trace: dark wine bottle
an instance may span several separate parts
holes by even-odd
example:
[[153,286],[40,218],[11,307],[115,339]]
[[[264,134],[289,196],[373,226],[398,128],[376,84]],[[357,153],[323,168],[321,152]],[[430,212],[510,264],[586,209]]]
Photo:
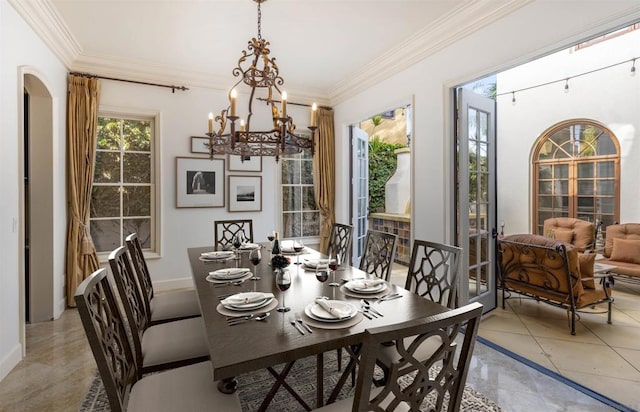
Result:
[[277,255],[281,254],[281,250],[279,242],[279,233],[277,232],[275,232],[275,237],[273,242],[272,255]]

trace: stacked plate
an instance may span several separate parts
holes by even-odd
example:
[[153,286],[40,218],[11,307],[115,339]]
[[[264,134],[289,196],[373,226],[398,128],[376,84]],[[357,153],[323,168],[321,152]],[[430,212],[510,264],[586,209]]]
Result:
[[250,274],[251,274],[250,269],[246,268],[225,268],[210,272],[206,279],[211,282],[215,283],[219,283],[231,281],[240,279]]
[[322,322],[328,322],[332,323],[337,322],[342,322],[353,318],[358,312],[357,307],[345,301],[333,300],[324,300],[322,304],[316,303],[311,303],[305,307],[305,314],[312,319]]
[[388,288],[386,282],[380,279],[355,279],[357,280],[352,280],[344,284],[344,287],[350,291],[361,294],[375,294],[383,291]]
[[201,254],[199,259],[205,261],[222,261],[230,259],[234,257],[234,252],[232,251],[214,251],[210,252],[206,252]]
[[272,293],[256,292],[243,292],[228,297],[221,301],[222,306],[227,309],[237,311],[249,311],[258,309],[269,305],[275,297]]

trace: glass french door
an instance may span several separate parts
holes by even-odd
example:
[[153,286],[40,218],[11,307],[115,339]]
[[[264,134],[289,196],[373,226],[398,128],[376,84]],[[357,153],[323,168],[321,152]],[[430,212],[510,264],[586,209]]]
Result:
[[456,165],[457,163],[457,206],[456,227],[458,244],[463,250],[459,289],[460,304],[477,301],[483,304],[485,312],[496,307],[497,296],[495,254],[496,214],[495,175],[496,165],[495,156],[496,152],[495,137],[495,101],[460,87],[457,91],[457,110],[458,116]]
[[369,135],[359,127],[351,126],[352,146],[352,175],[353,179],[352,184],[352,215],[353,219],[352,223],[354,227],[352,245],[352,265],[358,265],[364,247],[364,243],[368,227],[368,200],[369,196],[368,189],[369,184],[368,157]]

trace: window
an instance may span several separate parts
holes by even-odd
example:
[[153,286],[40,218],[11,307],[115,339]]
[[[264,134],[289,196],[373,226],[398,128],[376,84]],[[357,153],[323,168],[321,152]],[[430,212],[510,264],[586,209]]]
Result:
[[619,220],[620,166],[619,144],[612,132],[597,122],[586,120],[574,120],[561,123],[547,130],[538,141],[533,157],[534,193],[533,221],[538,234],[542,234],[544,220],[554,217],[571,217],[594,222],[598,219],[606,226]]
[[280,160],[281,169],[282,203],[282,230],[284,238],[313,237],[319,236],[319,223],[320,217],[314,196],[311,152],[305,149],[302,153],[285,157]]
[[156,234],[154,206],[155,179],[154,128],[154,118],[99,116],[95,165],[90,214],[90,231],[98,253],[107,253],[124,244],[124,239],[128,234],[136,232],[144,249],[156,250],[155,234]]

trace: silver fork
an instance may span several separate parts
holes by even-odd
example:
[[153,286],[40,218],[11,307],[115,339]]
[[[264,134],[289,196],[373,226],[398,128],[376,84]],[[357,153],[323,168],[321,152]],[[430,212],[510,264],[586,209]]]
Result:
[[301,328],[293,317],[290,317],[289,319],[289,323],[293,325],[302,335],[305,335],[305,333],[303,329]]
[[295,314],[295,320],[302,326],[310,333],[312,333],[313,332],[311,328],[305,323],[304,322],[299,314]]

